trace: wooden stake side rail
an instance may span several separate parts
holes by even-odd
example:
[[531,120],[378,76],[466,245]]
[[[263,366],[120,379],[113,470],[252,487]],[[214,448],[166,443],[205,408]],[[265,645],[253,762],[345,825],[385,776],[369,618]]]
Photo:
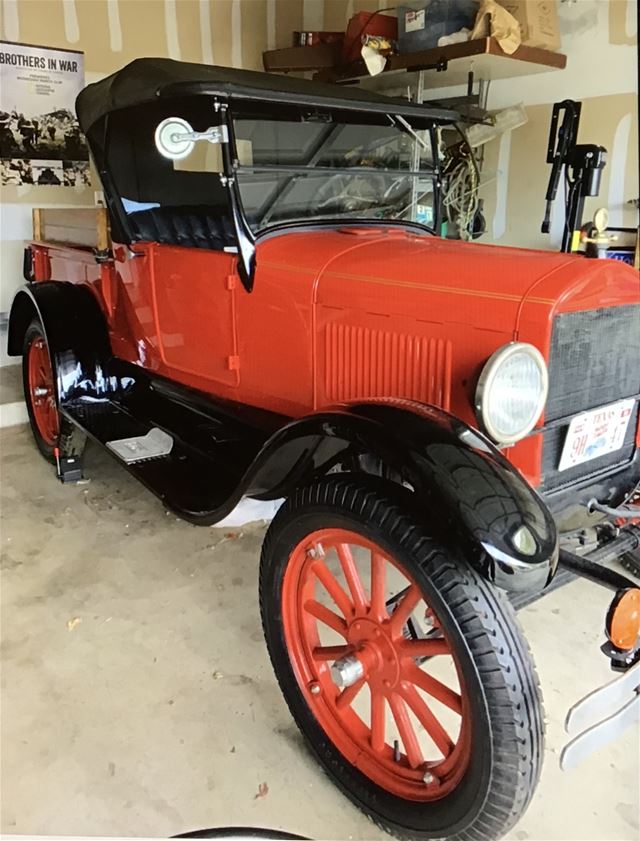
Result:
[[33,233],[34,241],[74,246],[105,251],[110,248],[110,236],[108,216],[106,208],[100,207],[88,208],[33,208]]

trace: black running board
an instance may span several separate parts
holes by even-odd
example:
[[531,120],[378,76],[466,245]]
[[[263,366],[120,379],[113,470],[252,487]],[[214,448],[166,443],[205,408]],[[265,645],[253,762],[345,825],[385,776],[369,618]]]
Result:
[[[170,429],[164,429],[174,440],[170,454],[161,457],[127,463],[107,446],[110,442],[122,439],[144,436],[154,428],[161,428],[149,420],[143,420],[130,414],[125,408],[112,401],[78,401],[63,406],[63,414],[80,427],[92,438],[105,447],[115,459],[137,479],[159,497],[171,509],[187,518],[200,520],[221,508],[235,492],[242,472],[230,470],[228,454],[224,454],[225,443],[218,444],[219,452],[213,448],[206,454],[186,444]],[[238,442],[231,442],[228,446],[233,447]]]
[[[149,375],[130,366],[119,372],[113,361],[118,381],[127,384],[98,397],[81,396],[61,403],[61,413],[109,452],[119,464],[162,500],[166,506],[185,519],[201,525],[212,525],[230,512],[242,496],[243,478],[273,431],[285,425],[288,419],[260,410],[221,400],[207,399],[207,395]],[[166,454],[141,460],[127,459],[122,439],[134,439],[142,443],[150,439],[171,437],[172,444],[157,452],[169,450]]]

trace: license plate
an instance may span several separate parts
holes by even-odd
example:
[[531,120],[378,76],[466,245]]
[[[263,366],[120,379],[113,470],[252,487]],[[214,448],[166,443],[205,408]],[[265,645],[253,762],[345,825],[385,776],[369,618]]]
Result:
[[635,399],[631,398],[623,401],[583,413],[573,418],[570,424],[557,471],[562,471],[616,451],[622,448],[635,404]]

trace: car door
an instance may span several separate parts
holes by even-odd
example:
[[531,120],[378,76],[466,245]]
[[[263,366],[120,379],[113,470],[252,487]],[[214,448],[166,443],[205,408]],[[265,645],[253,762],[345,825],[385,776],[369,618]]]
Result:
[[[235,308],[236,286],[238,279],[225,189],[221,181],[222,159],[219,145],[197,144],[186,159],[165,162],[170,169],[157,207],[148,210],[149,238],[153,239],[151,267],[152,302],[159,354],[169,376],[190,385],[192,376],[203,379],[214,385],[238,386],[239,378]],[[199,381],[198,387],[208,387]]]
[[235,269],[237,256],[221,251],[156,245],[153,250],[152,273],[152,299],[159,353],[169,375],[180,381],[188,375],[231,386],[239,386],[239,372],[236,327],[236,301],[238,278]]

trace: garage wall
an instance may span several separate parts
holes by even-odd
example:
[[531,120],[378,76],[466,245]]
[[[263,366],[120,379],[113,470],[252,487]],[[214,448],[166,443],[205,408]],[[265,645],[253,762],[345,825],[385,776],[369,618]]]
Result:
[[561,191],[553,214],[551,236],[541,234],[540,226],[544,212],[544,199],[550,168],[545,161],[552,103],[568,98],[583,102],[578,141],[603,145],[609,152],[598,197],[586,200],[585,219],[590,217],[598,206],[609,207],[611,226],[637,226],[639,212],[627,202],[638,197],[638,121],[637,8],[635,0],[579,0],[575,3],[560,3],[559,8],[562,48],[568,59],[566,70],[515,80],[504,80],[491,84],[489,106],[496,109],[522,101],[526,107],[529,123],[488,146],[485,162],[487,176],[496,178],[483,189],[488,230],[486,240],[504,244],[540,248],[558,248],[562,237]]
[[[637,0],[557,0],[562,42],[561,50],[568,58],[566,70],[527,77],[491,82],[488,108],[497,109],[522,102],[526,105],[529,123],[487,146],[484,174],[488,181],[481,194],[484,198],[488,229],[482,241],[536,248],[558,248],[561,240],[562,214],[556,211],[552,219],[552,236],[541,234],[540,227],[544,212],[544,197],[550,168],[545,162],[552,103],[569,97],[583,102],[579,141],[606,146],[609,156],[598,198],[586,200],[585,218],[599,206],[608,205],[612,226],[636,226],[638,221],[638,211],[626,202],[638,197],[638,125]],[[361,11],[395,7],[396,3],[384,0],[324,0],[324,24],[327,29],[342,29],[351,14]],[[429,89],[427,97],[454,96],[467,92],[459,88]],[[556,208],[561,208],[561,192]]]
[[[95,81],[140,56],[162,56],[196,62],[214,63],[252,69],[262,69],[262,53],[264,49],[290,45],[292,31],[313,23],[323,0],[222,0],[3,0],[0,4],[0,38],[11,41],[85,51],[85,81]],[[0,313],[8,311],[14,291],[21,283],[22,252],[25,240],[31,237],[31,210],[33,206],[74,206],[94,204],[94,189],[101,189],[97,183],[92,188],[43,186],[0,186]]]

